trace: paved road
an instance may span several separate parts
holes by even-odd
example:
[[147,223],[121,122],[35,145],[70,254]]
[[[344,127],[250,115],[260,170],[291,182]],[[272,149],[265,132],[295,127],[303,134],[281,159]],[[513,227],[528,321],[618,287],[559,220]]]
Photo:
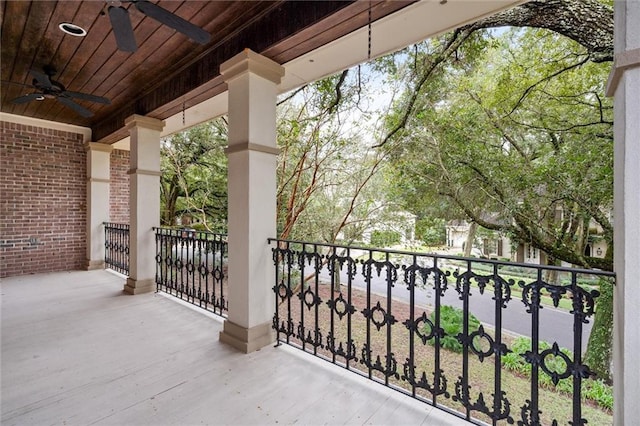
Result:
[[[540,311],[540,326],[539,331],[540,339],[551,343],[557,342],[559,346],[573,350],[573,316],[566,311],[545,305]],[[514,334],[531,336],[531,314],[527,313],[524,303],[517,297],[507,303],[507,308],[503,310],[503,330]],[[470,311],[483,323],[491,326],[495,326],[495,310],[496,302],[492,300],[493,290],[489,288],[481,295],[479,289],[472,287],[470,299]],[[455,280],[449,280],[449,287],[440,303],[462,308],[462,303],[455,288]],[[416,289],[415,296],[416,304],[422,305],[433,306],[435,302],[434,289]],[[398,281],[392,289],[392,297],[398,300],[409,302],[409,293],[400,276]],[[373,294],[387,295],[387,285],[385,277],[380,277],[374,272],[371,284]],[[583,350],[584,352],[593,322],[591,318],[589,324],[583,324]],[[353,286],[357,288],[366,289],[364,277],[359,273],[354,279]],[[323,281],[330,282],[328,271],[324,269],[320,276]],[[345,272],[340,277],[343,285],[347,283],[347,276]]]

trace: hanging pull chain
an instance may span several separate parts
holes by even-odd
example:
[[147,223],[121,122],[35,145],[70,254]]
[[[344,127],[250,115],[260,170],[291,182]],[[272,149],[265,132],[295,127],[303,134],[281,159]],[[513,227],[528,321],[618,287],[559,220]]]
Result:
[[372,8],[371,0],[369,0],[368,19],[368,50],[367,59],[370,60],[371,58],[372,35],[372,13],[371,6]]
[[182,111],[182,123],[184,127],[185,124],[185,103],[183,100]]

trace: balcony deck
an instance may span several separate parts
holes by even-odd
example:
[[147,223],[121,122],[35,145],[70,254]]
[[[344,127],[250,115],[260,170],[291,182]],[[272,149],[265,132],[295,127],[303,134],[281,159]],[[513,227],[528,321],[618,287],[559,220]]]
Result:
[[127,296],[122,293],[124,279],[105,271],[40,274],[4,279],[0,287],[2,295],[1,350],[1,424],[6,425],[148,425],[243,424],[320,424],[467,425],[463,420],[288,347],[268,347],[246,356],[217,341],[223,323],[214,316],[159,294]]

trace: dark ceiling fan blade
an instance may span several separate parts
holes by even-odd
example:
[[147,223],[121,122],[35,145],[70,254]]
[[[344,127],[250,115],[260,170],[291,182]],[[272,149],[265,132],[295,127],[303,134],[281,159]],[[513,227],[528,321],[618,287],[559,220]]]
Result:
[[102,97],[84,93],[70,91],[66,91],[62,93],[69,97],[88,101],[100,103],[105,104],[109,104],[111,103],[109,99]]
[[118,48],[120,50],[127,52],[134,52],[137,50],[137,46],[131,23],[127,9],[121,6],[118,7],[110,6],[108,12]]
[[87,109],[70,99],[65,97],[60,96],[55,98],[61,103],[77,112],[80,115],[86,118],[92,117],[93,113]]
[[177,31],[182,33],[200,44],[205,44],[209,42],[211,37],[209,33],[202,29],[178,16],[155,4],[144,0],[139,0],[134,2],[137,9],[144,14]]
[[48,75],[42,72],[35,70],[30,70],[30,74],[36,79],[39,84],[45,87],[52,87],[53,85]]
[[39,99],[44,95],[37,93],[31,93],[33,94],[28,94],[17,98],[12,100],[11,102],[15,104],[22,104],[35,100]]

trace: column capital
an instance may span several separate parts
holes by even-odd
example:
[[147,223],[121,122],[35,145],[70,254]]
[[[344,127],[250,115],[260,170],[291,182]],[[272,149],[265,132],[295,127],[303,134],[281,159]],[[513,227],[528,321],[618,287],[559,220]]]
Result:
[[246,73],[250,72],[266,79],[278,85],[285,73],[284,67],[272,60],[247,48],[235,56],[221,64],[220,68],[220,72],[226,82]]
[[132,129],[132,128],[137,127],[145,128],[158,131],[162,131],[165,125],[165,121],[154,118],[136,114],[134,114],[125,119],[125,125],[128,131]]
[[245,142],[243,143],[238,143],[230,145],[224,149],[225,154],[229,155],[238,152],[249,151],[253,151],[276,155],[276,156],[280,154],[281,150],[278,148],[255,143]]
[[104,152],[111,153],[113,149],[112,145],[105,144],[93,142],[89,142],[85,144],[85,150],[88,151],[99,151]]
[[636,48],[628,51],[616,54],[614,58],[614,63],[607,82],[606,91],[606,95],[610,97],[614,95],[620,80],[625,71],[632,68],[640,67],[640,48]]

